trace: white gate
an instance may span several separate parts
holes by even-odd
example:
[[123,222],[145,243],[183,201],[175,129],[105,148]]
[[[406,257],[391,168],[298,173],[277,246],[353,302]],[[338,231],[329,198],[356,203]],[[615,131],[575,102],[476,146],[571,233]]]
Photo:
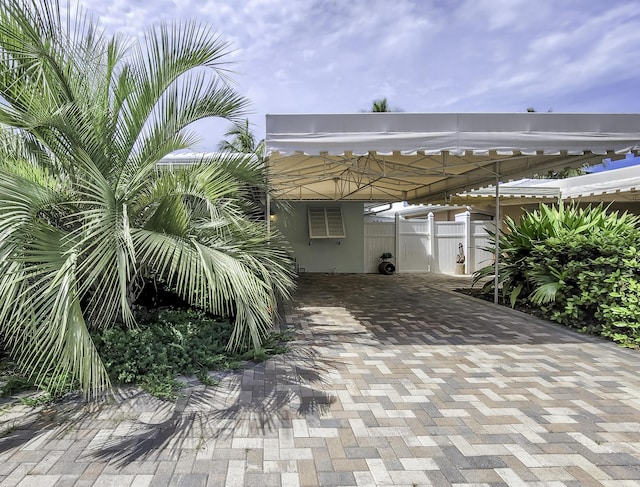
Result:
[[494,229],[494,222],[472,221],[468,212],[457,221],[451,222],[435,222],[432,214],[425,220],[416,219],[406,220],[398,216],[395,222],[366,222],[364,232],[365,273],[377,273],[380,257],[385,251],[394,254],[393,260],[398,272],[417,273],[426,272],[448,274],[454,274],[460,244],[462,244],[466,262],[465,271],[468,275],[491,263],[494,255],[482,249],[489,245],[487,228]]
[[435,241],[434,258],[434,263],[435,267],[432,272],[444,274],[453,274],[455,271],[455,266],[460,243],[465,248],[465,222],[455,222],[436,222],[434,226]]
[[396,251],[396,234],[395,223],[383,222],[365,223],[364,236],[365,241],[364,248],[365,263],[364,268],[366,273],[377,273],[379,263],[381,262],[380,257],[383,253],[388,252],[395,255]]
[[397,261],[397,265],[401,265],[404,272],[414,273],[431,271],[433,251],[431,253],[431,239],[432,233],[429,228],[429,222],[424,220],[410,220],[398,219],[399,230],[398,234],[399,240]]

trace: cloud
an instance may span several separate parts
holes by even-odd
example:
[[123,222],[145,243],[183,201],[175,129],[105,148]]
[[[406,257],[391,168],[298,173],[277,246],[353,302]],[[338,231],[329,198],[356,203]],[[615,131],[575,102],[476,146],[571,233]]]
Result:
[[[615,79],[633,77],[640,78],[640,67],[635,63],[628,62],[640,48],[640,32],[631,26],[634,18],[626,5],[598,16],[581,19],[577,26],[570,30],[549,31],[534,39],[528,44],[524,44],[522,54],[509,65],[499,69],[496,76],[489,77],[468,93],[472,96],[479,96],[493,89],[521,92],[530,96],[568,93],[578,87],[583,90],[587,87],[594,86]],[[607,28],[601,29],[604,24]]]
[[549,1],[511,0],[465,0],[459,4],[458,8],[454,11],[455,18],[465,24],[472,24],[486,26],[486,31],[514,31],[525,30],[533,24],[537,24],[539,20],[547,18],[551,10]]
[[[609,0],[605,2],[538,0],[368,0],[199,0],[115,0],[111,2],[82,0],[100,19],[107,30],[138,34],[151,22],[194,17],[212,23],[236,50],[228,58],[239,63],[233,66],[240,90],[254,101],[253,123],[262,130],[265,113],[302,112],[356,112],[370,107],[373,99],[386,96],[392,106],[408,111],[497,111],[524,110],[528,105],[559,111],[580,111],[582,107],[599,107],[605,111],[640,111],[640,98],[634,85],[640,86],[640,64],[634,61],[640,49],[639,11],[636,0]],[[609,92],[614,82],[616,94]]]

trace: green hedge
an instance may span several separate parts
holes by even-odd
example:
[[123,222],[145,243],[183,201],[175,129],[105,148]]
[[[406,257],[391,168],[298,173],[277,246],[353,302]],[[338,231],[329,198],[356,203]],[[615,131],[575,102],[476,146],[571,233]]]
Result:
[[[554,208],[542,204],[538,210],[524,215],[518,223],[510,219],[505,222],[507,230],[500,235],[501,260],[500,265],[500,291],[504,300],[514,305],[537,306],[545,317],[554,321],[607,337],[625,346],[640,347],[640,261],[637,255],[640,244],[639,218],[635,215],[610,213],[603,205],[581,209],[574,205]],[[493,275],[493,266],[489,266],[475,273],[475,281]],[[485,293],[493,293],[493,280],[482,288]]]

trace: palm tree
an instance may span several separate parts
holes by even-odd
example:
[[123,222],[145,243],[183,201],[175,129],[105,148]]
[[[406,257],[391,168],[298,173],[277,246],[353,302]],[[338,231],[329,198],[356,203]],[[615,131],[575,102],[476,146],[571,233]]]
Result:
[[[266,178],[266,168],[264,164],[264,148],[265,150],[264,138],[257,143],[254,135],[250,128],[250,123],[248,118],[242,123],[235,123],[230,126],[224,136],[231,137],[231,141],[223,139],[218,145],[218,149],[224,153],[249,154],[262,162],[262,168]],[[245,207],[247,215],[254,220],[260,220],[264,221],[267,213],[266,203],[267,199],[267,191],[266,187],[254,186],[247,187],[252,195],[252,201]],[[272,199],[269,205],[273,205],[276,202]]]
[[238,123],[230,126],[224,136],[227,137],[232,137],[231,141],[223,140],[218,144],[218,149],[222,151],[227,151],[241,153],[262,155],[264,148],[264,139],[257,143],[254,135],[250,128],[250,124],[248,119],[245,119],[244,123]]
[[236,319],[230,347],[249,342],[257,347],[272,322],[277,294],[287,295],[292,285],[286,253],[267,236],[264,224],[247,220],[243,210],[250,186],[264,185],[261,166],[254,158],[232,153],[176,172],[158,171],[156,163],[169,152],[190,147],[197,139],[187,126],[204,117],[222,117],[239,122],[248,103],[226,83],[228,46],[210,27],[192,22],[159,25],[146,30],[144,41],[105,36],[86,14],[63,18],[56,0],[4,0],[0,5],[0,242],[0,337],[19,363],[38,382],[48,375],[76,379],[89,397],[109,388],[109,380],[88,331],[108,326],[118,321],[134,326],[132,307],[141,285],[151,281],[162,282],[191,304]]
[[388,104],[387,98],[385,97],[383,98],[374,100],[372,106],[371,112],[377,113],[378,112],[391,112],[391,110]]

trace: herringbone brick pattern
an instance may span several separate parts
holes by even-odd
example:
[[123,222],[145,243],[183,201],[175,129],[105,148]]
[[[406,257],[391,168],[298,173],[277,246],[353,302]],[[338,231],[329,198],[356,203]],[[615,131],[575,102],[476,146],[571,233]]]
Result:
[[286,325],[296,332],[291,353],[235,373],[218,374],[221,384],[214,388],[194,385],[177,404],[163,403],[135,391],[125,391],[119,402],[91,407],[69,401],[54,410],[34,411],[14,407],[1,413],[4,435],[0,439],[0,486],[62,486],[66,485],[163,486],[419,486],[640,486],[640,353],[509,310],[497,307],[445,290],[460,281],[413,275],[301,275],[296,299],[286,306]]

